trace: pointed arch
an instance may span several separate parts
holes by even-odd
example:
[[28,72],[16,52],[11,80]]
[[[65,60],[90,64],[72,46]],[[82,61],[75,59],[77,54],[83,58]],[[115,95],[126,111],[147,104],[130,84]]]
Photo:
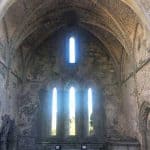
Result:
[[142,135],[142,149],[144,150],[148,150],[148,146],[147,133],[147,124],[148,116],[150,112],[150,103],[145,101],[144,101],[141,106],[139,114],[139,125],[140,131]]

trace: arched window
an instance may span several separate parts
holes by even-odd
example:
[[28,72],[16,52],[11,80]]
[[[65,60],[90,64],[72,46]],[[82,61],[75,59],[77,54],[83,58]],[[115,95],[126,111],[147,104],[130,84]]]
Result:
[[76,135],[75,122],[75,105],[76,107],[75,100],[75,88],[73,87],[72,86],[69,90],[69,135],[72,136]]
[[73,36],[69,38],[69,63],[76,63],[76,43],[75,45],[76,41],[75,43],[75,38]]
[[57,132],[57,88],[53,88],[52,95],[52,110],[51,108],[52,112],[51,115],[52,115],[51,119],[52,117],[51,126],[51,134],[52,136],[56,136]]
[[93,135],[94,128],[93,123],[93,92],[91,88],[89,88],[88,91],[88,135],[90,135],[88,136]]
[[[50,120],[49,124],[50,128],[49,129],[51,138],[56,136],[59,137],[60,133],[59,133],[61,126],[64,131],[63,136],[76,136],[81,133],[79,133],[79,125],[80,127],[84,127],[83,132],[86,132],[86,136],[88,137],[93,136],[97,136],[97,134],[95,130],[98,128],[95,126],[97,124],[97,120],[95,118],[95,113],[99,111],[99,103],[97,103],[97,106],[94,106],[94,102],[96,101],[94,94],[95,93],[96,93],[93,88],[89,87],[89,88],[84,87],[84,89],[82,89],[80,84],[76,83],[75,82],[75,86],[66,85],[69,87],[62,88],[61,93],[61,97],[60,95],[60,91],[58,95],[58,89],[55,87],[51,89],[51,92],[49,91],[51,94],[50,98],[48,98],[49,102],[47,107],[49,108],[50,112]],[[86,96],[84,98],[83,94],[84,95]],[[78,120],[80,117],[80,121]],[[64,121],[64,125],[62,125],[63,123]],[[84,126],[81,125],[83,124]]]
[[[82,76],[77,73],[79,70],[78,66],[82,65],[82,61],[80,64],[80,60],[77,64],[76,61],[78,58],[78,53],[75,51],[78,46],[78,43],[76,47],[76,39],[78,42],[79,37],[70,36],[69,39],[67,35],[67,45],[69,46],[67,49],[69,53],[66,55],[69,59],[69,60],[64,67],[62,66],[60,67],[58,81],[56,77],[56,79],[50,78],[50,83],[46,86],[48,94],[48,103],[43,104],[43,114],[42,119],[43,123],[41,127],[41,133],[42,137],[47,137],[53,141],[57,139],[61,142],[65,141],[71,141],[71,139],[74,143],[77,138],[81,141],[84,140],[84,141],[94,139],[98,139],[100,135],[100,129],[102,125],[100,121],[101,113],[99,98],[99,93],[97,92],[98,88],[95,84],[95,80],[89,78],[84,76]],[[71,63],[76,63],[75,65]],[[48,112],[48,115],[45,114]],[[99,116],[96,115],[99,114]],[[78,47],[77,49],[78,52]]]

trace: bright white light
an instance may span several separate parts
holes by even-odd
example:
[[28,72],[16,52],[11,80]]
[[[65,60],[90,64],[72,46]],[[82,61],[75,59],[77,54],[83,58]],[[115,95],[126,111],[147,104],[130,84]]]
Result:
[[90,87],[88,90],[88,129],[90,135],[92,133],[90,133],[93,129],[93,126],[91,124],[92,119],[93,107],[93,101],[92,103],[93,99],[92,95],[93,97],[92,93],[92,89]]
[[57,125],[57,89],[55,88],[53,88],[52,99],[52,124],[51,131],[51,135],[55,136],[56,135]]
[[70,37],[69,40],[69,62],[71,63],[75,63],[75,38],[74,37]]
[[89,117],[91,115],[93,110],[92,109],[92,89],[90,87],[88,90],[88,107]]
[[75,88],[73,87],[71,87],[69,91],[69,135],[75,135]]

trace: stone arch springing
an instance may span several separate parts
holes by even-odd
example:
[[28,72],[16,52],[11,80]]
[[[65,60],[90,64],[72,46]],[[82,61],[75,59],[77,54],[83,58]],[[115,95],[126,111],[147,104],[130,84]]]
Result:
[[147,124],[148,116],[150,112],[150,103],[148,102],[143,102],[143,105],[142,103],[141,108],[139,114],[139,125],[140,131],[142,135],[142,149],[144,150],[148,150],[148,146],[147,133]]

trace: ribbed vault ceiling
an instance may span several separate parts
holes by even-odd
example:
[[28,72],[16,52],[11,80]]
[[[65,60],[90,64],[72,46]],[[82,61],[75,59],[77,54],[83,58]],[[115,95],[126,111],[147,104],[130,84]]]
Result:
[[[122,54],[125,53],[128,55],[130,54],[133,48],[134,37],[135,31],[136,26],[143,23],[144,29],[146,26],[142,21],[140,17],[143,15],[139,16],[140,10],[134,2],[122,0],[19,0],[15,2],[11,0],[11,3],[5,1],[4,6],[6,2],[8,7],[4,8],[8,11],[3,18],[4,22],[6,23],[7,31],[8,42],[12,50],[12,56],[15,52],[20,46],[28,44],[34,49],[38,48],[39,45],[53,33],[58,30],[67,25],[67,23],[65,14],[73,11],[77,16],[77,24],[83,28],[87,30],[100,40],[105,46],[114,63],[117,71],[121,62]],[[13,3],[13,4],[10,8],[9,6]],[[1,37],[2,40],[6,40],[5,39]],[[0,9],[4,11],[1,7]]]

